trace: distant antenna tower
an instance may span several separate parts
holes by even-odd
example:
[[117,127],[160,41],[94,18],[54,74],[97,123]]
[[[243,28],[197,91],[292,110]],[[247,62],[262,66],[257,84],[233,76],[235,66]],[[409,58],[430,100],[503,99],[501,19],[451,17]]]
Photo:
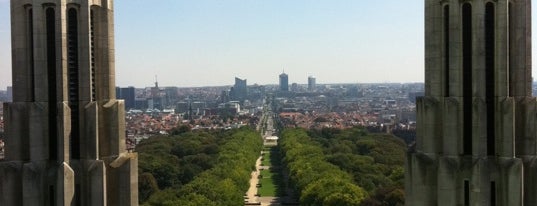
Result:
[[158,88],[158,79],[156,74],[155,77],[155,87]]

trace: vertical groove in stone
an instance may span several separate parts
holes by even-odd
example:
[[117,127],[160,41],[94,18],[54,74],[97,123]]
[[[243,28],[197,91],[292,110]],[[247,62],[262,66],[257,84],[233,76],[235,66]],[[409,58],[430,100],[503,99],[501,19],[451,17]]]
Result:
[[444,8],[444,14],[443,12],[444,18],[444,72],[444,96],[449,98],[450,94],[450,87],[449,89],[450,84],[449,80],[450,78],[449,65],[450,65],[449,61],[450,61],[449,55],[450,51],[449,46],[449,41],[450,37],[449,32],[450,32],[449,27],[450,22],[449,15],[449,5],[445,5]]
[[463,153],[466,155],[471,155],[472,153],[472,110],[473,100],[472,63],[472,51],[473,47],[472,36],[472,6],[468,3],[464,3],[462,7],[462,26],[463,68],[463,102],[464,118],[463,122],[464,126],[463,131]]
[[91,89],[91,101],[96,101],[96,97],[95,78],[96,67],[95,56],[95,15],[93,9],[90,9],[90,65],[91,81],[90,85]]
[[51,160],[57,160],[58,156],[58,141],[57,120],[56,116],[58,112],[57,105],[57,84],[56,59],[57,61],[56,52],[56,17],[54,8],[46,8],[46,36],[47,58],[48,94],[49,113],[48,117],[49,131],[49,155]]
[[485,59],[486,73],[486,92],[487,114],[487,155],[495,155],[495,90],[494,92],[495,85],[495,78],[494,76],[495,68],[495,17],[494,4],[490,2],[486,4],[485,13],[485,51],[486,55]]
[[67,29],[67,42],[68,86],[68,94],[69,104],[71,111],[71,131],[70,135],[71,153],[71,157],[74,159],[80,159],[80,139],[79,102],[79,70],[78,37],[78,15],[76,9],[72,8],[68,10]]
[[508,49],[509,47],[508,54],[509,52],[508,59],[508,73],[507,71],[508,77],[508,96],[513,97],[514,95],[514,71],[513,73],[514,65],[514,55],[513,55],[515,51],[513,47],[514,45],[514,35],[513,31],[514,27],[514,18],[512,14],[513,8],[511,7],[513,7],[511,2],[509,2],[508,5]]
[[29,71],[30,80],[29,84],[30,96],[30,100],[31,102],[35,101],[35,75],[34,54],[34,43],[33,36],[34,38],[33,25],[33,9],[31,8],[29,9],[28,10],[28,31],[26,32],[28,36],[27,35],[28,43],[28,57],[29,55],[28,61],[29,67],[30,73]]

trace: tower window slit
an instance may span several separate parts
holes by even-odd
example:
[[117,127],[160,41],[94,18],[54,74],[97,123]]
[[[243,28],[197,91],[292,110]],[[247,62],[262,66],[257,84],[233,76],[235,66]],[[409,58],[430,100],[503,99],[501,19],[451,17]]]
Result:
[[56,205],[55,191],[55,187],[51,185],[49,187],[49,205],[54,206],[52,205]]
[[450,76],[449,69],[449,37],[449,5],[445,5],[447,6],[444,6],[444,72],[444,95],[445,97],[449,97],[449,92],[450,94],[449,87],[449,74]]
[[28,33],[29,51],[28,60],[30,72],[30,77],[31,77],[29,85],[30,93],[30,101],[35,101],[35,73],[34,58],[34,54],[33,25],[33,10],[29,8],[28,13],[28,30],[27,35]]
[[57,127],[57,121],[56,117],[57,113],[57,104],[56,71],[56,28],[55,23],[56,19],[55,10],[52,8],[48,8],[46,11],[46,34],[47,62],[47,72],[49,112],[48,118],[49,122],[49,159],[53,160],[57,159],[58,142]]
[[494,64],[495,58],[494,59],[495,50],[495,17],[494,4],[490,2],[486,4],[485,15],[485,40],[486,64],[485,62],[486,70],[486,91],[487,113],[487,155],[495,155],[495,124],[495,74],[494,76],[495,68]]
[[468,180],[465,180],[464,183],[464,206],[470,206],[470,185]]
[[514,84],[513,86],[514,78],[514,74],[513,70],[514,64],[514,40],[513,35],[514,37],[513,31],[515,27],[514,26],[514,21],[512,13],[512,4],[510,1],[508,4],[508,18],[509,26],[508,30],[509,48],[509,54],[508,59],[509,59],[507,75],[508,87],[508,95],[511,97],[515,96],[514,95]]
[[491,182],[490,193],[490,206],[494,206],[498,205],[495,203],[497,202],[496,197],[496,185],[494,181]]
[[472,155],[472,106],[473,102],[472,77],[472,49],[473,45],[472,40],[472,9],[470,3],[464,3],[462,9],[462,23],[463,57],[463,114],[463,153],[466,155]]
[[96,101],[95,78],[95,69],[96,71],[95,64],[95,55],[94,57],[95,49],[95,35],[94,27],[95,29],[94,13],[92,9],[90,12],[90,58],[91,64],[90,62],[91,82],[91,97],[92,101]]
[[67,28],[68,50],[68,91],[69,103],[71,110],[71,133],[70,137],[71,149],[71,157],[75,159],[80,158],[80,150],[79,111],[79,76],[78,53],[78,24],[77,11],[72,8],[68,10],[68,24]]

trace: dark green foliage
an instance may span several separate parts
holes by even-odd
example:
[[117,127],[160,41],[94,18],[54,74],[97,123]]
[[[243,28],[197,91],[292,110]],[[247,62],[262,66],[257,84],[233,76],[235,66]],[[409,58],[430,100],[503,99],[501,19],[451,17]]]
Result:
[[150,195],[158,191],[159,191],[159,189],[156,180],[151,173],[144,173],[139,175],[139,199],[144,201],[148,199]]
[[321,144],[316,143],[307,135],[306,131],[299,129],[288,129],[283,132],[280,141],[280,145],[284,160],[289,171],[290,182],[295,185],[297,190],[300,194],[300,205],[348,206],[359,205],[366,198],[367,194],[362,188],[354,184],[351,176],[326,160]]
[[[250,172],[262,148],[262,140],[258,133],[248,128],[226,131],[202,132],[186,132],[179,135],[154,137],[142,142],[137,148],[140,158],[139,172],[151,174],[158,184],[161,191],[153,189],[145,183],[143,188],[144,196],[140,196],[140,201],[148,205],[238,205],[243,204],[243,196],[249,185]],[[144,182],[150,182],[148,176],[144,175]],[[153,194],[146,200],[148,191]]]
[[[291,181],[301,193],[301,203],[307,205],[404,205],[404,192],[403,187],[404,173],[403,166],[406,147],[404,141],[390,135],[374,134],[368,134],[365,129],[354,128],[345,130],[333,129],[312,130],[308,131],[300,129],[292,129],[284,131],[280,144],[285,156],[284,160],[289,170]],[[331,187],[330,183],[339,181],[340,188],[347,187],[347,183],[358,187],[361,200],[355,197],[354,201],[350,201],[353,197],[331,189],[326,192]],[[362,187],[369,195],[360,193]],[[314,187],[315,184],[322,184],[323,189],[319,186]],[[331,181],[323,182],[324,178]],[[353,189],[345,189],[349,192]]]
[[391,135],[383,134],[368,134],[365,129],[359,128],[342,130],[333,129],[313,130],[308,132],[313,141],[323,144],[323,151],[328,161],[333,164],[352,175],[354,182],[369,192],[370,196],[362,205],[396,205],[404,203],[404,191],[403,187],[404,175],[404,169],[403,169],[406,145],[402,140]]
[[185,133],[192,131],[191,130],[190,126],[186,125],[182,125],[172,129],[169,133],[172,135],[179,135]]

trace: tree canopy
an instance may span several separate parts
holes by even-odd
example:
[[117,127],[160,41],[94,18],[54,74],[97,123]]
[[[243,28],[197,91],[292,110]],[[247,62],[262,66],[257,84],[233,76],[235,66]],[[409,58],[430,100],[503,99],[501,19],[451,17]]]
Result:
[[153,137],[142,142],[137,148],[140,158],[139,168],[140,176],[140,201],[146,205],[238,205],[243,204],[243,196],[249,185],[250,172],[254,166],[262,148],[262,139],[257,132],[249,128],[242,128],[228,131],[196,132],[183,131],[176,133],[178,135]]
[[283,132],[280,142],[284,156],[284,160],[290,175],[290,179],[300,193],[300,203],[307,205],[365,205],[369,206],[384,205],[404,205],[404,191],[403,186],[404,172],[403,166],[406,147],[402,140],[391,135],[381,134],[371,134],[361,128],[354,128],[345,130],[335,129],[307,130],[301,129],[288,129]]

